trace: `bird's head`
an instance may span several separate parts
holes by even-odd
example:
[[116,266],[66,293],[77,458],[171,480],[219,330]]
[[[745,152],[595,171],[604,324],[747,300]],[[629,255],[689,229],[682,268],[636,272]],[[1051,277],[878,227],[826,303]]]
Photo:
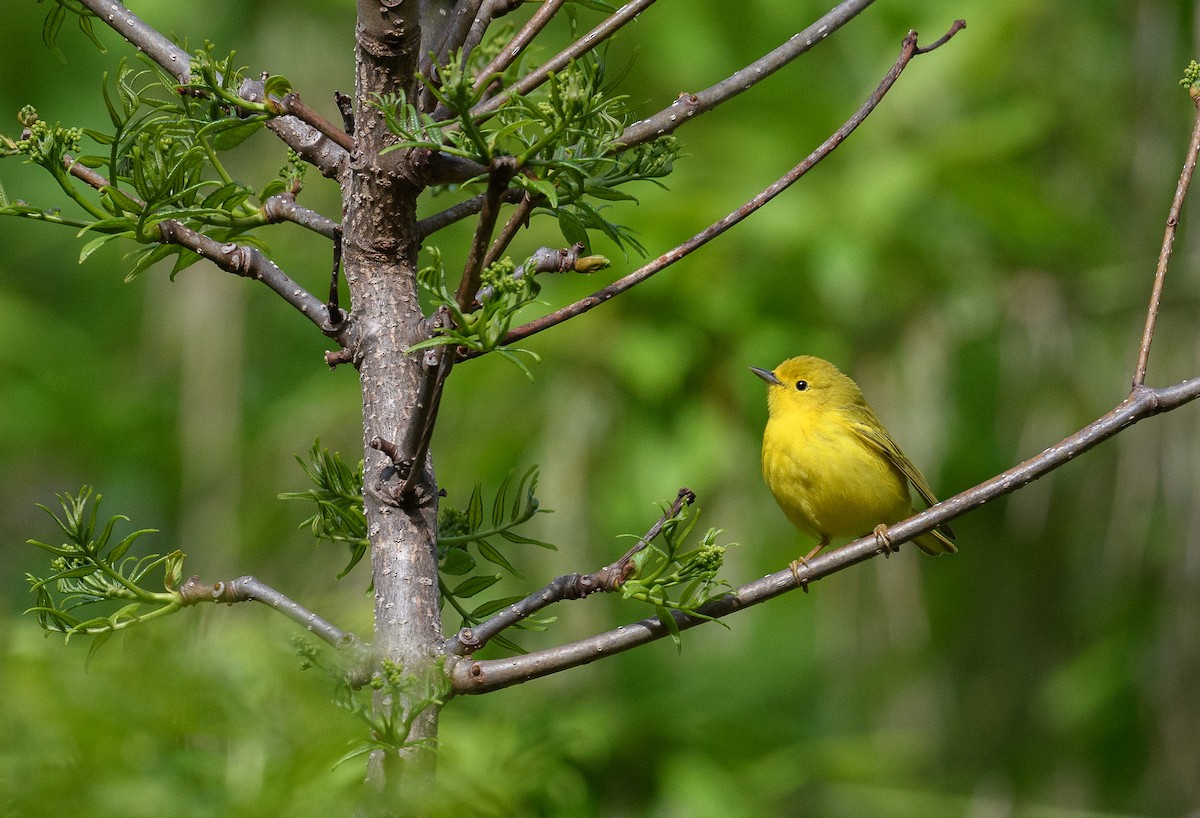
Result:
[[782,363],[772,371],[751,366],[750,370],[768,383],[768,407],[772,417],[788,412],[843,408],[863,404],[862,393],[852,379],[842,373],[831,363],[815,356],[798,356]]

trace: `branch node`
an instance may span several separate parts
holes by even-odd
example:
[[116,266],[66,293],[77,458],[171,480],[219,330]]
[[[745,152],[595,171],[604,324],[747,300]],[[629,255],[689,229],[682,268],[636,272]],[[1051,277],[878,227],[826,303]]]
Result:
[[342,364],[351,363],[355,362],[354,354],[350,347],[345,347],[337,350],[327,351],[324,355],[324,359],[329,368],[333,369]]

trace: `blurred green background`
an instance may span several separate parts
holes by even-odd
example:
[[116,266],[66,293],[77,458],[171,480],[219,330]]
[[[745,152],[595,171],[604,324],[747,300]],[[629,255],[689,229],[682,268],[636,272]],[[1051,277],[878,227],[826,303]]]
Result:
[[[681,484],[698,492],[704,523],[726,529],[729,578],[740,583],[784,567],[803,546],[760,481],[758,446],[766,412],[762,385],[746,371],[804,352],[828,357],[850,373],[943,497],[1039,452],[1118,403],[1127,388],[1168,206],[1194,115],[1177,81],[1196,49],[1195,6],[1184,2],[929,2],[880,2],[797,63],[679,132],[686,150],[666,193],[646,185],[639,205],[618,212],[655,256],[734,208],[799,161],[859,106],[892,62],[909,27],[930,43],[961,16],[969,27],[941,51],[916,59],[874,116],[816,171],[746,223],[624,297],[527,344],[544,357],[532,384],[502,360],[477,360],[454,371],[434,445],[439,480],[461,505],[477,479],[493,488],[509,470],[540,464],[543,514],[532,533],[563,545],[558,553],[519,554],[529,589],[557,574],[601,566],[628,547],[617,535],[645,530]],[[1134,428],[1020,493],[956,521],[961,554],[931,561],[912,550],[859,567],[685,637],[681,656],[665,643],[445,709],[437,814],[631,816],[1006,816],[1185,815],[1200,806],[1200,408],[1191,406]],[[318,438],[356,462],[361,432],[354,371],[323,366],[328,343],[264,289],[200,265],[171,282],[157,269],[124,286],[123,247],[109,244],[81,267],[71,230],[10,219],[0,225],[0,815],[191,816],[349,813],[363,770],[331,765],[361,733],[357,722],[329,705],[326,679],[299,669],[288,623],[252,606],[192,611],[110,642],[85,671],[83,639],[64,647],[19,613],[32,602],[22,575],[45,567],[24,539],[54,536],[37,503],[94,483],[108,511],[161,530],[146,546],[189,553],[189,570],[212,580],[251,572],[346,627],[370,633],[365,568],[335,582],[345,555],[296,528],[308,509],[274,496],[306,485],[293,458]],[[811,0],[700,0],[651,8],[605,54],[635,104],[648,113],[720,79],[798,31],[828,7]],[[144,0],[134,10],[194,47],[209,38],[253,68],[286,74],[310,104],[334,118],[331,92],[352,87],[352,4],[327,0],[178,3]],[[99,79],[128,50],[104,31],[105,55],[68,26],[62,62],[39,41],[45,4],[6,3],[0,51],[0,128],[15,135],[15,110],[33,102],[45,120],[104,127]],[[1152,385],[1200,373],[1200,280],[1187,210],[1149,370]],[[329,268],[324,244],[283,226],[264,235],[284,269],[318,292]],[[641,608],[594,599],[562,607],[550,641],[563,641],[645,615]],[[0,164],[6,195],[48,208],[64,203],[34,166]],[[557,307],[641,263],[601,244],[617,263],[592,279],[547,279],[542,296]],[[236,163],[245,180],[261,186],[283,163],[283,149],[262,133]],[[336,216],[337,192],[312,172],[301,202]],[[517,253],[556,241],[549,225],[536,225]],[[449,258],[460,258],[467,225],[441,239]],[[562,24],[540,54],[568,36]]]

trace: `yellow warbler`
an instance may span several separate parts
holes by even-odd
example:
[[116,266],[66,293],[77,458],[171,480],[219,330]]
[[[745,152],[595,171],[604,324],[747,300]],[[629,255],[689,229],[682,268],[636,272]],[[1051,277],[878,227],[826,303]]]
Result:
[[[829,362],[811,355],[789,359],[772,371],[751,367],[752,371],[767,382],[769,418],[764,433],[762,459],[764,479],[784,513],[801,532],[815,538],[819,543],[806,557],[791,564],[795,573],[798,564],[812,558],[835,537],[858,536],[874,531],[886,542],[883,527],[911,515],[913,507],[908,487],[910,483],[928,506],[937,502],[925,478],[901,450],[865,400],[857,384]],[[951,529],[945,524],[914,539],[915,544],[930,555],[956,552]]]

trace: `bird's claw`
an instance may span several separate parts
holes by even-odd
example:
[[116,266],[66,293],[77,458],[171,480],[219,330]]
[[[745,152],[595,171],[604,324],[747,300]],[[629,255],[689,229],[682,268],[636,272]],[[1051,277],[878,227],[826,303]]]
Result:
[[808,594],[808,580],[800,577],[799,570],[802,564],[807,571],[809,565],[806,557],[801,557],[789,563],[789,567],[798,587],[805,593]]
[[874,528],[873,532],[874,536],[880,547],[880,551],[886,559],[892,552],[899,552],[899,547],[893,544],[888,532],[887,525],[881,523]]

